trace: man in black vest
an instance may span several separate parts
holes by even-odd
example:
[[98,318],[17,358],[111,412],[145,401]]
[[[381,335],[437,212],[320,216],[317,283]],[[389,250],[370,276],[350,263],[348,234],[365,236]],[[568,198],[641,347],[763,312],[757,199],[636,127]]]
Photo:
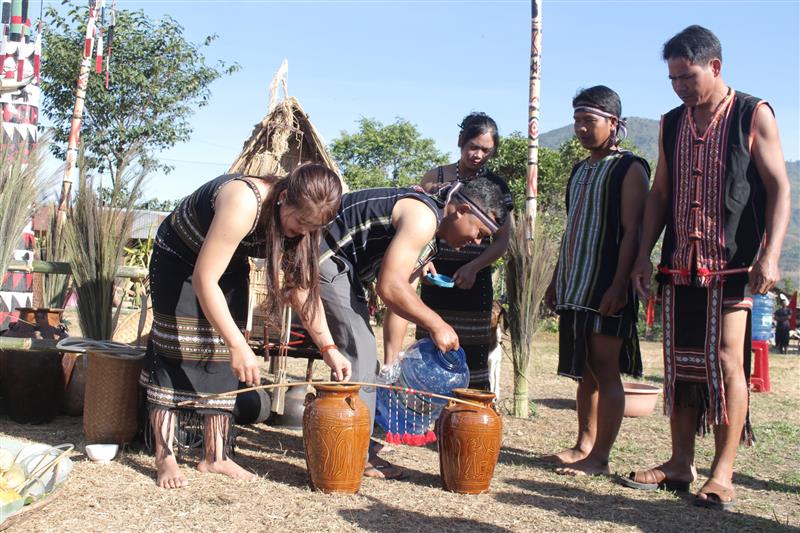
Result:
[[620,480],[625,485],[640,489],[666,488],[687,491],[696,477],[694,462],[695,432],[703,434],[713,425],[716,450],[709,478],[694,498],[695,505],[727,510],[736,502],[732,481],[735,456],[740,441],[751,443],[748,386],[750,363],[749,319],[752,302],[747,292],[765,294],[779,279],[778,261],[790,214],[789,186],[776,121],[767,102],[732,89],[721,79],[722,55],[720,42],[710,30],[692,25],[669,40],[662,49],[672,87],[684,104],[662,116],[658,166],[645,208],[642,243],[632,277],[641,296],[648,299],[652,269],[650,253],[663,229],[664,238],[658,276],[662,291],[664,361],[665,371],[664,404],[671,423],[672,456],[664,465],[630,474]]

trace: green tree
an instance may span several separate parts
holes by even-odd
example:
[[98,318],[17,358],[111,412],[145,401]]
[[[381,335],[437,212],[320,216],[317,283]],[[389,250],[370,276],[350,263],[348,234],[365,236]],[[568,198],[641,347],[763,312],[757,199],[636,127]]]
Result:
[[[564,229],[565,217],[565,205],[564,201],[566,184],[574,164],[589,153],[573,138],[562,143],[558,151],[542,147],[539,148],[538,199],[537,200],[537,224],[542,225],[546,236],[560,236]],[[520,132],[514,132],[501,139],[498,152],[489,162],[490,169],[507,180],[514,199],[515,209],[518,214],[524,214],[527,182],[528,148],[528,138]]]
[[[91,73],[89,78],[82,130],[82,139],[87,151],[86,162],[90,169],[110,172],[112,183],[125,167],[130,153],[137,151],[140,156],[139,163],[146,172],[158,168],[168,172],[172,168],[160,163],[153,154],[189,139],[191,131],[189,119],[196,109],[207,104],[211,96],[210,85],[214,80],[237,71],[239,65],[220,62],[213,66],[207,65],[202,51],[217,37],[209,36],[200,44],[187,41],[179,24],[167,14],[155,21],[141,11],[117,10],[112,49],[109,89],[104,88],[104,76]],[[48,7],[46,13],[42,75],[43,105],[44,114],[54,123],[54,142],[50,146],[57,157],[64,159],[74,104],[75,86],[82,54],[87,13],[86,2],[69,2],[66,11]]]
[[331,142],[330,151],[343,173],[345,181],[352,190],[356,190],[370,187],[393,186],[402,186],[419,182],[426,171],[433,167],[446,163],[446,157],[436,149],[434,140],[422,138],[415,125],[401,118],[397,118],[393,124],[385,125],[373,118],[362,118],[359,122],[359,132],[352,134],[341,132],[341,137]]

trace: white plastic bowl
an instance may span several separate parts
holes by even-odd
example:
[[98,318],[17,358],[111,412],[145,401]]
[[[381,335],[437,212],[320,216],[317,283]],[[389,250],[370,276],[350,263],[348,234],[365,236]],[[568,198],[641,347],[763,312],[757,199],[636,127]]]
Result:
[[119,444],[93,444],[85,446],[85,450],[86,454],[91,461],[101,464],[109,463],[116,455],[119,448]]

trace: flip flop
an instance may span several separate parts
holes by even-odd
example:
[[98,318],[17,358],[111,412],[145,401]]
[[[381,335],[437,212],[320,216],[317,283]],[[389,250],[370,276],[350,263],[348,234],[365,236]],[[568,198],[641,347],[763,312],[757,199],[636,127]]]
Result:
[[[720,511],[727,511],[732,510],[736,503],[736,495],[733,488],[726,487],[710,479],[700,490],[694,500],[694,506],[709,508]],[[699,494],[704,494],[707,498],[700,498]]]
[[627,476],[618,476],[618,482],[624,486],[638,490],[650,491],[661,490],[668,490],[676,492],[688,492],[692,482],[669,480],[664,472],[658,468],[653,468],[648,470],[630,472]]

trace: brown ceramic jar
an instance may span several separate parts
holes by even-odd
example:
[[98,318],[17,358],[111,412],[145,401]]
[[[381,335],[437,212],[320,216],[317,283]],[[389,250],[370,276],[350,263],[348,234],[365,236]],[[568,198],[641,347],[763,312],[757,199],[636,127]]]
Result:
[[354,494],[359,490],[367,456],[370,432],[370,418],[367,406],[358,396],[360,385],[337,384],[335,385],[316,385],[317,396],[309,396],[303,416],[303,435],[305,454],[311,488],[327,493],[332,492]]
[[457,398],[474,402],[481,406],[475,406],[452,402],[442,410],[439,420],[439,431],[438,442],[440,461],[440,473],[444,489],[449,491],[466,494],[480,494],[489,490],[495,467],[499,455],[502,437],[502,422],[494,407],[494,393],[471,389],[454,389],[453,393]]

